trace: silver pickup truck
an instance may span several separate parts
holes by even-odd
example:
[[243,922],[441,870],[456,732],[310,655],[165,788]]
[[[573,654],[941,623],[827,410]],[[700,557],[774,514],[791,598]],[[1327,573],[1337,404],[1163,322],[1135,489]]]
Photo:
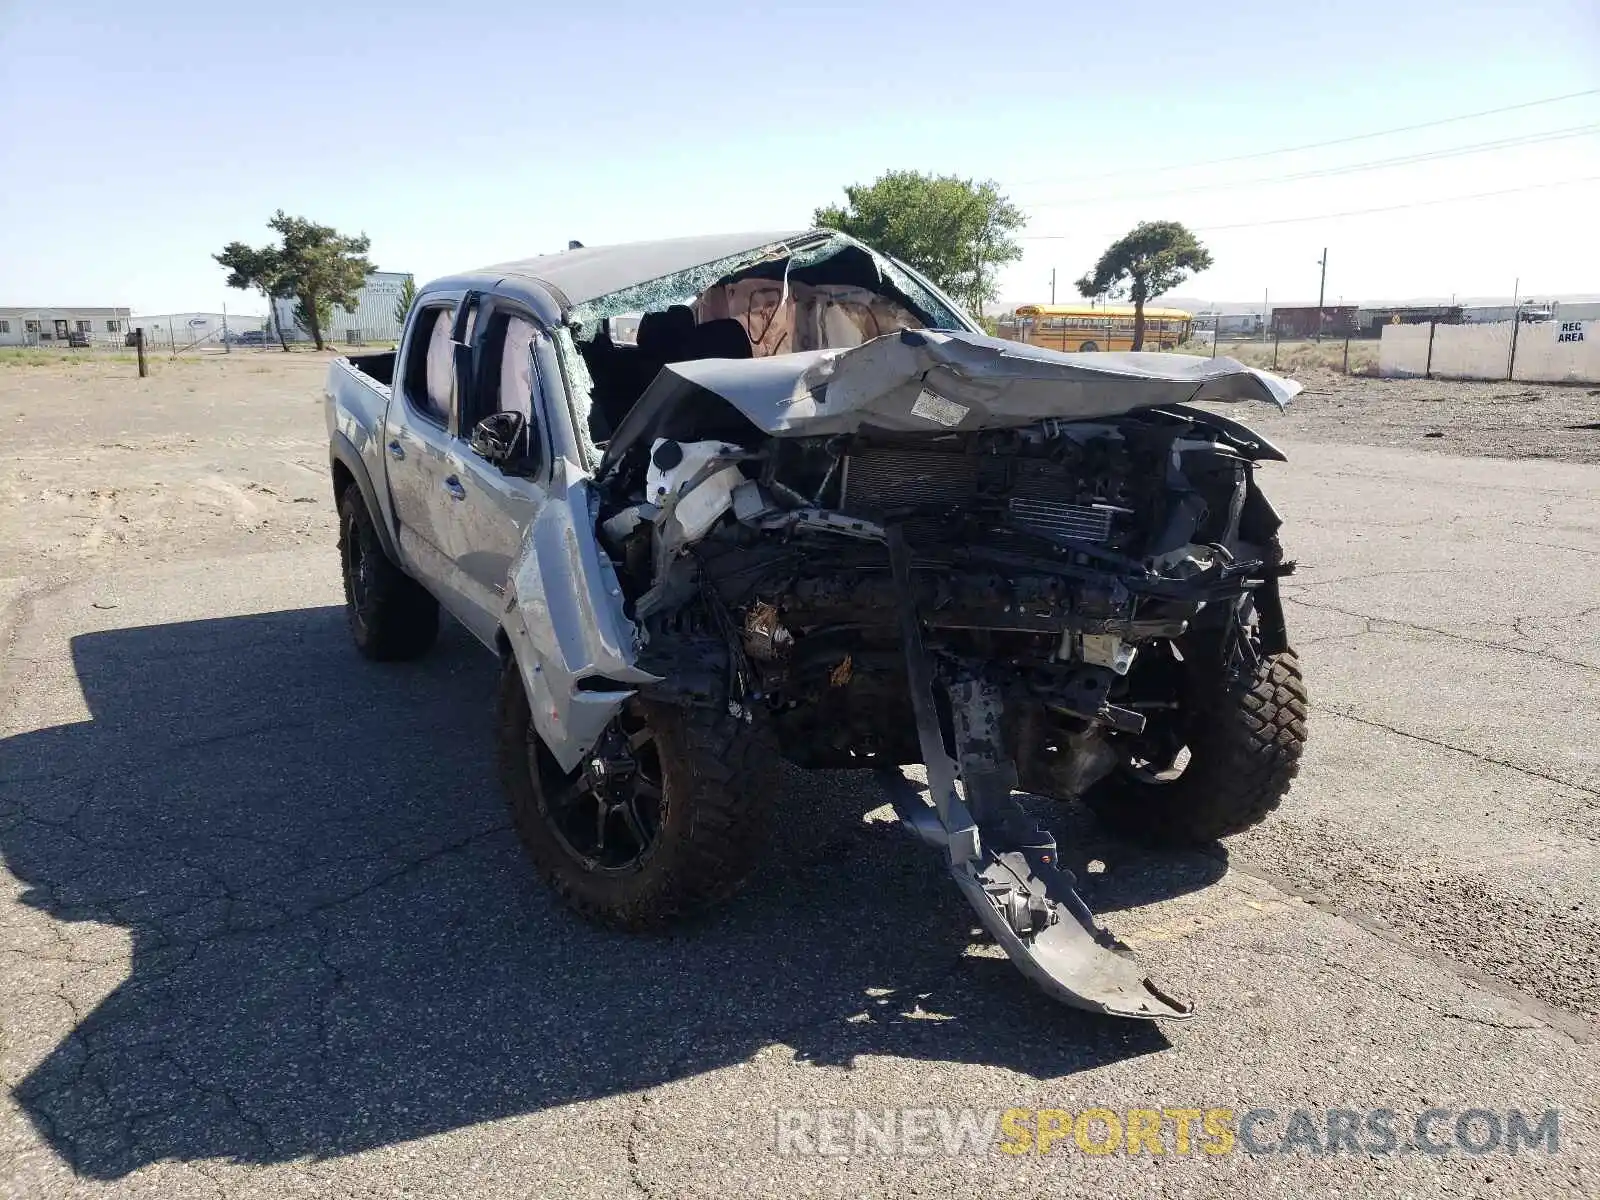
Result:
[[1299,386],[1228,360],[1165,354],[1066,355],[987,337],[924,277],[844,235],[815,229],[576,249],[435,281],[419,291],[397,352],[334,360],[326,406],[350,632],[371,659],[414,659],[434,643],[442,606],[499,657],[498,768],[516,827],[537,869],[580,914],[622,929],[657,927],[731,894],[756,868],[772,820],[807,821],[779,795],[775,766],[925,768],[928,789],[896,788],[902,823],[934,848],[991,935],[1030,979],[1070,1004],[1125,1017],[1187,1017],[1193,1007],[1153,984],[1085,906],[1049,832],[1015,794],[1081,801],[1130,836],[1205,843],[1256,824],[1277,807],[1296,772],[1305,737],[1306,697],[1279,600],[1280,520],[1256,483],[1259,464],[1284,457],[1269,441],[1199,401],[1286,403]]

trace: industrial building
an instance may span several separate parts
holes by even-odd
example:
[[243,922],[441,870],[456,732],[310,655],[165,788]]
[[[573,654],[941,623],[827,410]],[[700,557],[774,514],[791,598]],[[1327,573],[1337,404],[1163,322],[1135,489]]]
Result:
[[[324,342],[354,345],[398,340],[404,317],[395,311],[405,282],[413,278],[410,273],[377,271],[369,275],[352,309],[335,309],[331,320],[323,332]],[[287,339],[291,341],[310,341],[310,333],[299,325],[295,316],[296,301],[292,298],[280,298],[275,301],[277,318]]]
[[79,346],[122,342],[129,327],[130,311],[127,307],[70,307],[0,307],[0,346]]
[[236,337],[244,332],[262,330],[267,322],[264,316],[238,313],[228,314],[213,312],[186,312],[172,314],[142,315],[132,318],[129,328],[143,328],[146,345],[154,347],[165,347],[180,350],[189,347],[209,345],[222,346],[225,337]]

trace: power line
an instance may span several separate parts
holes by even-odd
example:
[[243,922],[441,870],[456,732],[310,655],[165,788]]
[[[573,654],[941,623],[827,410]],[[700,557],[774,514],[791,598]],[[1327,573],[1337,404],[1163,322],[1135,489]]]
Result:
[[1437,119],[1410,125],[1374,131],[1311,143],[1207,160],[1153,167],[1135,167],[1092,176],[1055,176],[1019,181],[1019,186],[1047,183],[1091,182],[1130,175],[1157,173],[1226,164],[1321,148],[1442,126],[1600,94],[1597,88]]
[[1455,157],[1496,151],[1590,135],[1600,131],[1600,123],[1596,123],[1447,148],[1274,176],[1257,177],[1231,182],[1221,182],[1138,193],[1125,193],[1052,201],[1024,202],[1021,207],[1032,209],[1060,208],[1274,184],[1411,165]]
[[[1276,218],[1222,225],[1195,227],[1195,232],[1211,232],[1292,223],[1299,223],[1397,211],[1474,200],[1600,181],[1600,175],[1596,175],[1486,192],[1363,209],[1296,217]],[[1024,235],[1022,240],[1066,240],[1082,236],[1078,234]]]

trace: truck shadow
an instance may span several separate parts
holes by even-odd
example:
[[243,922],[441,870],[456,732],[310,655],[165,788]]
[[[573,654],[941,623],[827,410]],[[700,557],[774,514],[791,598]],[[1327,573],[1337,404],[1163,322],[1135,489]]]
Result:
[[[453,627],[427,661],[383,668],[356,658],[335,607],[83,634],[71,651],[92,719],[19,735],[0,743],[0,850],[33,915],[14,923],[21,955],[63,1002],[28,1005],[31,1039],[60,1039],[13,1093],[47,1141],[83,1175],[113,1179],[159,1159],[269,1162],[344,1154],[506,1116],[634,1090],[740,1062],[775,1043],[810,1061],[848,1065],[861,1053],[992,1064],[1045,1079],[1167,1048],[1159,1027],[1074,1013],[1041,997],[1003,962],[965,956],[974,922],[930,855],[889,822],[862,818],[885,800],[870,774],[788,775],[783,831],[764,871],[736,904],[672,937],[637,938],[595,931],[557,907],[523,861],[490,771],[492,663]],[[1123,905],[1206,885],[1224,869],[1213,859],[1198,856],[1181,870],[1130,874],[1132,894],[1096,896]]]

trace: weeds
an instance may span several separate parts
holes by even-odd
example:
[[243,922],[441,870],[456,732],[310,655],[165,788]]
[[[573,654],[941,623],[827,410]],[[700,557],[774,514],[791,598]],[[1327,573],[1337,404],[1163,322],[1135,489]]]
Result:
[[[1229,357],[1246,365],[1287,375],[1314,370],[1345,371],[1345,344],[1343,340],[1326,340],[1320,343],[1312,341],[1280,342],[1276,348],[1276,366],[1274,366],[1275,348],[1271,342],[1223,343],[1218,347],[1218,356]],[[1349,342],[1348,374],[1374,377],[1377,373],[1379,343],[1375,339]],[[1210,348],[1180,347],[1180,352],[1209,358]]]

